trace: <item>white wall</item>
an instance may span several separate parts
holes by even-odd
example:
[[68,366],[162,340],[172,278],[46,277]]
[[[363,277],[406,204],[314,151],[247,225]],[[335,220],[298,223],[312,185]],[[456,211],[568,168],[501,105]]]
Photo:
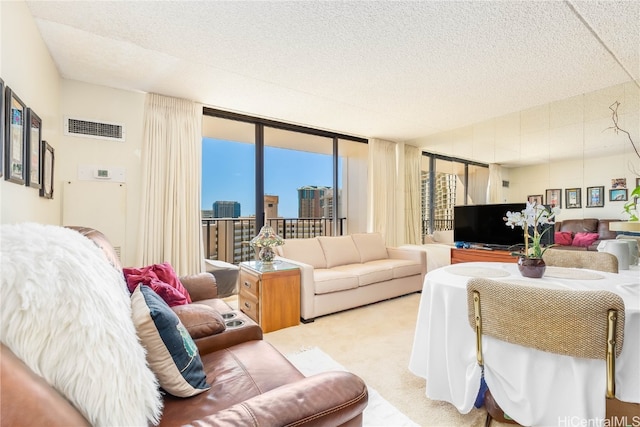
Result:
[[[55,148],[54,182],[54,198],[50,200],[39,197],[38,190],[8,182],[0,177],[0,223],[30,221],[48,224],[62,225],[64,216],[63,206],[76,206],[88,212],[86,222],[74,225],[91,225],[94,220],[106,222],[123,231],[124,241],[115,243],[122,246],[123,265],[133,265],[135,253],[139,218],[141,146],[145,94],[86,84],[62,79],[51,58],[25,2],[21,1],[10,2],[0,1],[1,36],[0,77],[30,107],[41,117],[43,126],[42,138]],[[89,204],[79,196],[76,200],[64,200],[65,183],[77,181],[80,165],[95,165],[107,167],[123,167],[126,171],[126,207],[122,215],[115,216]],[[122,143],[63,135],[63,116],[67,116],[124,124],[126,131],[126,142]],[[101,199],[103,204],[118,203],[111,195]],[[95,190],[99,195],[103,193],[100,183],[95,183]],[[20,41],[15,35],[20,34]]]
[[[22,101],[42,119],[42,138],[55,148],[56,161],[59,157],[59,152],[61,129],[60,106],[61,79],[44,43],[26,4],[21,1],[12,2],[0,1],[0,32],[1,36],[0,47],[0,74],[6,86],[10,87]],[[60,168],[54,168],[54,196],[52,200],[39,197],[39,190],[5,181],[3,176],[0,180],[0,223],[11,223],[30,221],[48,224],[59,224],[61,215],[61,200],[59,196],[59,178]]]
[[[142,144],[145,94],[141,93],[121,90],[74,81],[62,80],[61,115],[93,121],[123,124],[126,133],[124,142],[119,142],[74,136],[61,136],[56,159],[62,192],[57,194],[64,200],[64,205],[78,206],[83,212],[81,219],[63,209],[62,220],[64,225],[82,225],[100,228],[115,246],[121,247],[122,262],[126,266],[134,266],[138,235],[141,191],[141,148]],[[65,183],[78,181],[78,170],[80,166],[87,166],[105,168],[124,168],[126,192],[125,206],[123,210],[115,210],[109,209],[120,204],[117,193],[105,188],[106,182],[82,182],[87,191],[105,195],[106,200],[88,205],[88,197],[83,197],[82,192],[64,193]],[[73,218],[73,224],[67,220]]]

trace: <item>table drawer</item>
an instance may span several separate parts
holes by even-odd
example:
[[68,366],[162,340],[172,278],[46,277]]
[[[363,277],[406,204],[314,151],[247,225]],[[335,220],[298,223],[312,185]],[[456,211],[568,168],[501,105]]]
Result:
[[259,310],[259,303],[256,299],[252,298],[251,294],[241,291],[239,298],[239,309],[243,312],[258,324],[260,323]]
[[260,287],[261,281],[259,276],[251,274],[245,271],[241,271],[240,276],[240,286],[239,292],[245,292],[252,295],[255,299],[259,299],[260,291]]

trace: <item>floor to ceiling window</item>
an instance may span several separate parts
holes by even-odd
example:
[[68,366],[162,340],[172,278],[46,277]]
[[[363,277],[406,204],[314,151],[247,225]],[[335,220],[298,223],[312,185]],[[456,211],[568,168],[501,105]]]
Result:
[[353,232],[366,231],[366,190],[368,146],[365,139],[205,108],[203,119],[202,184],[202,212],[205,250],[208,258],[236,263],[254,258],[255,254],[247,244],[265,222],[284,238],[300,238],[324,235],[345,234],[348,226]]
[[489,175],[487,165],[465,160],[428,153],[424,153],[421,164],[422,194],[422,231],[423,235],[431,234],[435,231],[453,230],[454,212],[454,206],[469,204],[486,204],[486,193]]

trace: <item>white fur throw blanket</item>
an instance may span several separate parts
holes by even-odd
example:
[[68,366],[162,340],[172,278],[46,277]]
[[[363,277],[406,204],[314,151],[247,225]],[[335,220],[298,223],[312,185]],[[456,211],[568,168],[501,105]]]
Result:
[[0,226],[0,267],[1,281],[0,340],[33,370],[66,397],[93,426],[146,426],[150,423],[157,424],[161,413],[162,404],[156,379],[146,363],[144,348],[139,343],[131,316],[130,298],[122,274],[110,265],[103,253],[92,241],[73,230],[61,227],[29,223]]

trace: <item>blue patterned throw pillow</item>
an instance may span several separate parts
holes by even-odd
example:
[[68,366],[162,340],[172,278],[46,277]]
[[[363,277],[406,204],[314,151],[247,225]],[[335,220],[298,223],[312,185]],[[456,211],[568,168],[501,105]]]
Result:
[[206,377],[201,359],[195,343],[178,317],[162,298],[146,285],[139,285],[131,295],[132,316],[139,337],[147,352],[147,360],[152,370],[156,375],[161,386],[167,393],[179,397],[188,397],[196,395],[211,388],[206,381]]

